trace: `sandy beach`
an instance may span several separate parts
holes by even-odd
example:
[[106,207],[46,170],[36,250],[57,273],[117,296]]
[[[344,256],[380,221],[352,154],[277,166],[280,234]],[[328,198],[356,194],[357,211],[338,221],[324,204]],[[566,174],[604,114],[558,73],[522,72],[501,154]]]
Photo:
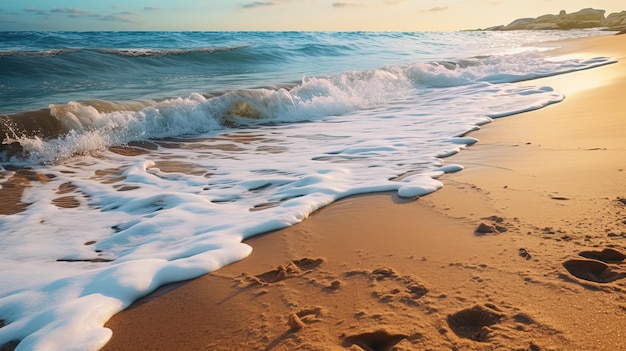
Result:
[[410,202],[386,193],[347,198],[320,210],[298,225],[247,240],[254,250],[248,258],[185,284],[170,285],[143,299],[108,322],[114,336],[103,350],[560,350],[626,350],[626,267],[623,262],[626,249],[626,104],[623,89],[626,79],[626,35],[573,40],[551,55],[610,56],[620,62],[602,67],[523,83],[550,86],[568,96],[563,102],[539,110],[500,119],[471,134],[481,141],[445,161],[466,166],[464,171],[443,176],[444,189]]

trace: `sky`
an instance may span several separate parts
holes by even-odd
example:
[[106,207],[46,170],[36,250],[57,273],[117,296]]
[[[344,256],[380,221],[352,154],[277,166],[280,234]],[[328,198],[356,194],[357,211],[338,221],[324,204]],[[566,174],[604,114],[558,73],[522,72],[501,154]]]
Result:
[[626,4],[619,5],[617,0],[411,0],[135,0],[131,1],[111,0],[0,0],[0,31],[15,30],[44,31],[94,31],[117,30],[162,31],[227,31],[242,30],[263,31],[268,30],[327,31],[449,31],[484,28],[509,23],[518,18],[535,17],[546,14],[558,14],[561,9],[570,13],[589,7],[606,10],[605,15],[626,10]]

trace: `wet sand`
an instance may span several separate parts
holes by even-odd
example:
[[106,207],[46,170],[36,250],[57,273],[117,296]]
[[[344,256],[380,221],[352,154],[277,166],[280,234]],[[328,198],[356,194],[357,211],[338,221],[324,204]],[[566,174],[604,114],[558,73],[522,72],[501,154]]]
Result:
[[298,225],[246,241],[254,248],[250,257],[188,283],[169,286],[144,299],[107,322],[114,335],[103,350],[587,350],[626,350],[626,263],[626,98],[626,35],[574,40],[556,55],[571,52],[592,56],[612,56],[620,63],[575,73],[523,83],[550,86],[568,95],[565,101],[540,110],[500,119],[471,134],[481,141],[445,161],[465,165],[465,171],[443,176],[444,189],[413,201],[403,201],[391,194],[375,194],[344,199],[317,212]]

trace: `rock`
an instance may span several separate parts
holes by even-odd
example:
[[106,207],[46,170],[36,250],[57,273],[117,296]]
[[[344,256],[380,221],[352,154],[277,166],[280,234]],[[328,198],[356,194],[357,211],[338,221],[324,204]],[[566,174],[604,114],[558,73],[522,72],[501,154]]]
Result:
[[521,18],[513,21],[509,24],[504,26],[493,26],[484,30],[563,30],[606,27],[609,30],[620,31],[626,29],[626,11],[611,14],[605,18],[605,10],[589,8],[586,8],[579,11],[568,14],[562,9],[558,15],[548,14],[543,15],[536,18]]
[[615,30],[621,32],[617,34],[623,34],[626,29],[626,10],[618,13],[613,13],[606,17],[604,21],[603,26],[608,28],[610,30]]
[[613,13],[606,17],[605,22],[604,20],[604,25],[608,27],[626,25],[626,11],[624,11],[617,13]]
[[605,10],[589,8],[585,8],[577,12],[569,14],[564,15],[563,17],[570,20],[579,21],[604,21],[604,16]]
[[526,30],[548,30],[559,29],[558,23],[559,19],[563,18],[564,15],[553,15],[549,14],[538,17],[528,24]]
[[565,15],[556,15],[548,14],[546,15],[540,16],[534,19],[533,20],[534,23],[544,23],[548,22],[552,23],[557,21]]
[[599,10],[588,8],[579,11],[575,13],[568,14],[563,16],[557,16],[556,25],[561,29],[577,29],[588,28],[601,27],[603,26],[605,10]]
[[489,27],[482,30],[487,31],[493,31],[502,30],[506,27],[503,25],[499,25],[497,26]]
[[562,29],[555,23],[532,23],[525,29],[528,30],[551,30]]
[[527,26],[531,24],[534,20],[533,18],[521,18],[516,20],[515,20],[508,25],[503,27],[503,30],[517,30],[526,29]]

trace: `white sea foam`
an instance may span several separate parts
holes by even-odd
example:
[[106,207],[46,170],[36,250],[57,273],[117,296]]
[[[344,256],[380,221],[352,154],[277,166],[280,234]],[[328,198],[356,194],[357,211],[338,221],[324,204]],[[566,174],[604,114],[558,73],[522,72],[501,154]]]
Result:
[[[60,138],[45,141],[35,137],[20,137],[8,141],[18,141],[29,155],[31,163],[48,163],[61,161],[76,154],[84,154],[110,146],[151,138],[161,138],[209,132],[236,126],[250,126],[271,123],[290,123],[315,120],[335,115],[341,115],[375,107],[411,96],[416,89],[451,87],[461,89],[466,96],[474,91],[486,90],[501,95],[512,93],[501,87],[490,89],[490,84],[520,81],[604,65],[613,62],[606,58],[595,58],[584,61],[575,59],[556,61],[545,60],[537,52],[526,52],[520,54],[477,58],[448,63],[417,63],[405,66],[388,66],[377,70],[348,72],[327,77],[304,78],[301,84],[289,89],[238,89],[210,99],[195,93],[186,98],[180,97],[157,102],[148,100],[124,103],[108,103],[100,101],[72,102],[61,105],[50,104],[51,114],[57,118],[68,133]],[[497,117],[541,107],[542,105],[518,107],[514,99],[510,108],[489,113],[488,117]],[[516,90],[514,94],[538,94],[532,88],[525,92]],[[448,103],[443,99],[437,103]]]
[[[102,325],[113,315],[162,284],[196,277],[247,256],[252,249],[241,241],[250,236],[296,224],[316,210],[340,198],[355,194],[392,190],[404,197],[422,196],[442,187],[441,175],[463,169],[460,165],[444,164],[442,157],[452,155],[478,140],[466,134],[495,118],[538,108],[561,101],[564,96],[548,87],[529,87],[499,82],[522,79],[611,63],[608,59],[550,62],[540,60],[531,52],[507,58],[490,58],[446,68],[439,64],[418,64],[308,78],[295,88],[235,90],[210,99],[198,94],[157,102],[141,109],[102,112],[86,103],[73,103],[53,109],[73,131],[56,140],[26,139],[19,140],[34,160],[57,161],[35,169],[50,179],[26,189],[22,201],[31,205],[22,213],[0,217],[3,236],[0,242],[0,318],[8,324],[0,329],[0,345],[12,340],[22,340],[17,350],[96,350],[106,342],[112,333]],[[135,140],[146,140],[157,149],[132,157],[108,151],[104,147]],[[78,208],[60,208],[50,200],[70,194],[78,201]],[[61,190],[69,184],[77,189],[66,194]],[[13,171],[3,171],[6,180]]]
[[[443,186],[436,178],[444,172],[457,171],[459,167],[443,166],[437,155],[454,153],[477,140],[470,137],[452,138],[489,121],[487,114],[509,113],[560,101],[563,95],[548,89],[482,83],[463,87],[419,91],[377,107],[305,123],[283,124],[216,132],[174,141],[145,156],[131,158],[104,151],[99,157],[83,157],[47,167],[45,172],[56,176],[47,183],[28,188],[23,201],[33,203],[24,213],[0,219],[5,235],[0,245],[4,269],[0,274],[5,287],[0,300],[0,317],[12,322],[0,330],[0,342],[25,338],[20,347],[45,349],[67,344],[67,335],[84,335],[71,343],[76,350],[97,348],[107,340],[108,335],[101,325],[113,314],[163,283],[194,277],[245,257],[251,249],[240,240],[259,233],[289,226],[302,220],[315,210],[345,196],[374,191],[397,191],[400,196],[411,197],[425,195]],[[61,209],[51,203],[59,184],[71,183],[81,191],[79,208]],[[183,160],[200,172],[165,172],[154,166],[165,160]],[[87,260],[96,258],[109,259],[113,262],[52,262],[56,260]],[[103,170],[111,170],[110,181],[119,176],[126,179],[109,184]],[[396,181],[389,180],[407,172],[416,173]],[[137,187],[133,190],[121,191],[124,187]],[[268,208],[251,211],[268,204]],[[75,332],[79,324],[83,332]]]

